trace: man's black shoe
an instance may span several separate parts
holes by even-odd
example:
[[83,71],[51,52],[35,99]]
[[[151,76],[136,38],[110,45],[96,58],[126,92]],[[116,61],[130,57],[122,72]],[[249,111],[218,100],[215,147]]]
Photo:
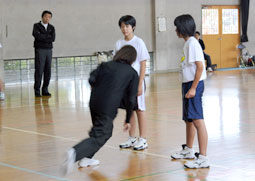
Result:
[[39,94],[35,94],[35,97],[43,97]]
[[48,92],[49,93],[42,93],[42,96],[50,96],[52,95]]

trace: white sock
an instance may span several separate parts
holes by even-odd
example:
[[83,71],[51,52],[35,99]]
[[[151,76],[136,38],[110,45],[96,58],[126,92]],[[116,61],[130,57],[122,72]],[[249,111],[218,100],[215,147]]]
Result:
[[130,139],[135,140],[136,140],[136,137],[129,136]]
[[199,153],[199,158],[202,159],[207,159],[207,156],[200,154]]

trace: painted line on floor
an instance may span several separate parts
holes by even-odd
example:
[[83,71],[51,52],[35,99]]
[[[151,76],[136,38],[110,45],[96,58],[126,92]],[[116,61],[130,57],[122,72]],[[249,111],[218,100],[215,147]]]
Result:
[[1,162],[0,161],[0,166],[8,167],[11,168],[26,172],[38,175],[49,178],[54,179],[61,181],[72,181],[68,179],[67,179],[54,176],[50,175],[40,172],[37,171],[24,168],[12,165]]
[[[202,179],[198,176],[194,176],[180,173],[177,173],[184,170],[182,169],[175,169],[177,170],[172,170],[159,172],[148,174],[143,175],[139,176],[132,177],[124,179],[119,180],[122,181],[127,181],[131,180],[142,179],[142,178],[144,179],[150,177],[163,175],[168,174],[172,174],[180,176],[184,176],[187,180],[192,179],[196,180],[197,179],[201,181],[205,181],[208,179],[206,178]],[[222,180],[214,177],[209,178],[212,179],[216,181],[220,181]],[[199,172],[201,172],[201,169],[196,170]]]
[[[69,141],[75,142],[79,142],[81,140],[70,138],[68,138],[60,136],[51,135],[37,132],[31,131],[15,128],[3,126],[2,128],[5,129],[15,131],[31,134],[43,136],[48,137],[64,140]],[[131,152],[139,153],[140,154],[144,154],[148,155],[162,158],[166,158],[170,159],[170,156],[163,155],[152,153],[151,153],[144,151],[140,152],[142,151],[138,151],[127,149],[121,149],[122,150],[122,151]],[[112,146],[106,144],[105,146],[109,148],[110,148],[117,150],[121,150],[118,147]]]
[[[56,107],[58,108],[62,108],[60,109],[67,108],[71,108],[69,107],[77,104],[73,103],[70,103],[66,102],[62,103],[58,103],[54,102],[56,103],[49,103],[45,104],[41,103],[35,104],[29,104],[21,106],[5,107],[0,107],[0,110],[11,109],[26,108],[36,108],[38,106],[50,106],[55,105],[64,106],[62,107]],[[89,112],[89,108],[88,106],[86,107],[80,107],[86,112]],[[57,108],[55,107],[49,107],[52,109]],[[87,110],[85,110],[82,108],[87,108]]]
[[[51,135],[37,132],[31,131],[15,128],[3,126],[1,127],[4,129],[15,131],[31,134],[37,135],[59,139],[63,140],[70,141],[78,143],[81,140],[70,138],[68,138],[60,136]],[[105,147],[112,148],[110,149],[120,150],[122,151],[135,153],[148,155],[161,158],[166,158],[170,160],[171,159],[170,156],[159,154],[152,153],[144,151],[137,151],[129,149],[120,149],[119,147],[111,146],[106,144]],[[210,164],[210,166],[221,168],[229,169],[228,167],[222,166],[220,165]]]
[[[131,177],[126,179],[122,179],[119,181],[127,181],[131,180],[144,178],[149,177],[155,176],[158,175],[167,174],[173,172],[175,172],[173,171],[167,171],[163,172],[158,172],[144,175],[140,176]],[[176,170],[175,171],[176,171],[180,171],[180,169]]]
[[78,140],[70,138],[66,138],[64,137],[51,135],[37,132],[25,130],[16,128],[2,126],[4,127],[1,128],[10,130],[15,131],[22,132],[32,134],[43,136],[54,138],[60,139],[68,141],[72,141],[77,142]]

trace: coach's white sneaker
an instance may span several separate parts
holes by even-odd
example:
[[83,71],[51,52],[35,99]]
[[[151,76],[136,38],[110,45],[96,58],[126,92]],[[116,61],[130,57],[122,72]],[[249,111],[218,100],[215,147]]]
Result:
[[99,165],[100,163],[100,161],[98,160],[86,158],[84,158],[78,163],[79,167],[85,167]]
[[191,161],[186,162],[184,165],[186,168],[196,169],[197,168],[209,168],[209,161],[207,156],[202,155],[198,153],[195,153],[196,159]]
[[120,144],[119,147],[122,148],[127,148],[134,147],[137,143],[137,139],[135,137],[131,137],[129,136],[128,140],[125,142]]
[[72,172],[73,170],[73,169],[75,162],[76,157],[76,153],[74,148],[72,148],[66,152],[66,158],[63,164],[62,163],[61,171],[62,175],[66,175]]
[[194,151],[192,148],[187,147],[187,145],[185,144],[182,145],[182,150],[178,152],[171,155],[172,158],[175,159],[191,159],[195,158]]
[[137,141],[137,145],[136,143],[133,149],[136,150],[143,150],[147,148],[148,147],[147,140],[143,138],[139,138],[138,143]]

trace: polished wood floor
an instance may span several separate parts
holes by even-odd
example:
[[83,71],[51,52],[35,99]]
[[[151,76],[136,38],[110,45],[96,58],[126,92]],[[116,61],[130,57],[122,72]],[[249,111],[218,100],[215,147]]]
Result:
[[[86,79],[74,79],[51,82],[50,92],[54,95],[50,98],[43,98],[35,99],[33,93],[33,84],[24,84],[6,85],[6,100],[0,104],[0,181],[22,180],[26,181],[53,180],[103,180],[108,181],[123,180],[153,180],[157,181],[166,180],[180,181],[185,180],[228,180],[232,181],[255,180],[255,69],[247,70],[219,71],[208,74],[204,96],[204,114],[209,136],[208,153],[212,168],[191,170],[183,167],[185,160],[176,161],[170,160],[170,154],[180,149],[180,145],[185,142],[185,126],[181,118],[181,85],[178,79],[178,73],[154,74],[147,78],[147,123],[149,149],[138,153],[131,150],[120,150],[117,145],[127,138],[127,134],[122,132],[122,125],[126,114],[120,110],[115,122],[114,135],[94,158],[101,160],[100,166],[80,169],[76,168],[72,174],[64,178],[59,173],[59,166],[62,161],[64,152],[80,140],[86,137],[91,125],[90,115],[88,105],[90,90]],[[196,140],[194,147],[198,152],[198,145]]]

